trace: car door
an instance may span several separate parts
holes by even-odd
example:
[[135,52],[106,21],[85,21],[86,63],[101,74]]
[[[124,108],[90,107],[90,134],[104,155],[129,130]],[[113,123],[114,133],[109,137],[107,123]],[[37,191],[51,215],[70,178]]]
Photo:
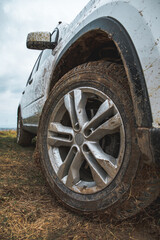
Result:
[[37,72],[39,63],[42,53],[43,52],[41,52],[37,59],[35,64],[30,75],[25,88],[23,92],[22,93],[23,95],[21,101],[21,109],[23,109],[32,103],[33,100],[36,99],[36,95],[33,88],[33,83],[37,77]]
[[21,107],[23,120],[23,124],[26,125],[37,125],[39,120],[39,117],[43,107],[46,97],[46,91],[47,85],[46,81],[48,81],[49,80],[45,77],[48,73],[49,58],[52,57],[52,49],[48,49],[41,52],[37,60],[33,69],[27,82],[25,90],[24,90],[22,99],[21,103]]

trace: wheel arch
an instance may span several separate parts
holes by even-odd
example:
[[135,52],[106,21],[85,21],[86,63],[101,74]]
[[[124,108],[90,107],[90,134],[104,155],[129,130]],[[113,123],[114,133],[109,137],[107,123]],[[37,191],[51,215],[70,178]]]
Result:
[[138,127],[147,127],[147,128],[152,126],[152,117],[149,98],[144,76],[140,61],[139,60],[137,52],[131,39],[125,28],[116,20],[110,17],[100,18],[93,21],[87,25],[76,34],[68,43],[62,51],[58,57],[55,69],[53,70],[50,86],[50,91],[57,81],[66,73],[70,70],[79,65],[91,61],[95,61],[103,59],[113,62],[119,62],[123,64],[128,80],[125,84],[128,84],[134,107],[134,110],[136,119],[136,123]]

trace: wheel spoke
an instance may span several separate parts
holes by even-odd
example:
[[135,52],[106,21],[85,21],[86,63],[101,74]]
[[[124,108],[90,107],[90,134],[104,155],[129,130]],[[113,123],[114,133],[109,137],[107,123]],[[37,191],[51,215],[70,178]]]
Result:
[[84,160],[84,158],[83,158],[81,153],[79,152],[77,152],[73,160],[68,173],[66,184],[66,186],[71,187],[80,181],[80,169],[82,164]]
[[104,120],[107,118],[110,118],[113,113],[114,105],[112,101],[107,99],[107,100],[104,101],[99,108],[96,114],[88,123],[85,128],[85,132],[87,133],[89,129],[94,129],[98,127],[102,122]]
[[116,162],[117,162],[116,158],[113,157],[105,153],[99,145],[100,144],[96,143],[87,142],[86,144],[91,154],[93,159],[100,165],[111,178],[114,178],[115,174],[116,176],[117,171],[117,167]]
[[49,131],[50,133],[48,137],[48,143],[49,145],[57,147],[62,146],[71,146],[73,138],[73,129],[69,127],[65,126],[64,127],[61,123],[53,122],[55,123],[50,123],[49,127]]
[[67,176],[71,165],[73,160],[74,159],[76,155],[77,149],[76,147],[72,147],[66,157],[65,160],[61,165],[59,169],[57,174],[60,179],[62,179],[66,176]]
[[69,93],[65,95],[64,99],[64,103],[67,110],[69,114],[73,129],[77,129],[79,128],[78,123],[76,112],[75,110],[74,99],[70,93]]
[[97,128],[94,130],[92,132],[88,138],[88,140],[93,141],[102,139],[105,135],[117,133],[115,132],[119,132],[119,129],[122,124],[121,118],[119,113],[116,114],[116,115],[112,117]]
[[90,152],[86,151],[83,152],[83,153],[86,160],[90,168],[92,175],[93,178],[95,182],[98,187],[103,188],[105,187],[108,181],[108,177],[106,172],[103,169],[97,162],[94,158],[92,154]]
[[80,127],[82,128],[84,124],[88,121],[88,119],[85,108],[87,100],[86,95],[81,91],[83,90],[76,89],[78,90],[74,90],[74,95],[75,109],[77,117],[79,124]]

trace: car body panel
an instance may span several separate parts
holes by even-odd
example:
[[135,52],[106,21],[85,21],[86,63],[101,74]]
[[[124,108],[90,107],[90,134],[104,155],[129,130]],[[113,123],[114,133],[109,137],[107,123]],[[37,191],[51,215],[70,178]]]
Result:
[[30,85],[29,82],[25,88],[25,92],[22,98],[21,103],[22,114],[23,122],[24,125],[32,124],[38,126],[38,122],[39,120],[40,114],[42,111],[43,106],[46,100],[46,96],[48,95],[48,86],[49,82],[48,82],[50,71],[51,73],[51,66],[50,62],[52,62],[54,58],[55,57],[51,54],[51,50],[46,49],[45,52],[48,52],[48,56],[41,65],[38,71],[36,71],[32,78],[33,80]]

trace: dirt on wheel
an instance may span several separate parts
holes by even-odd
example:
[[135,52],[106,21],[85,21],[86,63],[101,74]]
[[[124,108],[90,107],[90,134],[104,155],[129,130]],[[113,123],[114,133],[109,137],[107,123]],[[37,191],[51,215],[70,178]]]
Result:
[[16,131],[1,131],[0,134],[0,239],[5,240],[30,240],[35,239],[40,240],[44,239],[49,240],[71,239],[76,240],[87,239],[92,240],[113,240],[129,239],[136,240],[156,240],[160,239],[160,197],[151,205],[135,217],[121,222],[113,222],[112,219],[107,219],[102,216],[85,216],[77,214],[67,210],[55,197],[51,192],[38,164],[36,160],[39,156],[33,155],[35,148],[35,143],[34,141],[31,147],[24,148],[16,144]]

